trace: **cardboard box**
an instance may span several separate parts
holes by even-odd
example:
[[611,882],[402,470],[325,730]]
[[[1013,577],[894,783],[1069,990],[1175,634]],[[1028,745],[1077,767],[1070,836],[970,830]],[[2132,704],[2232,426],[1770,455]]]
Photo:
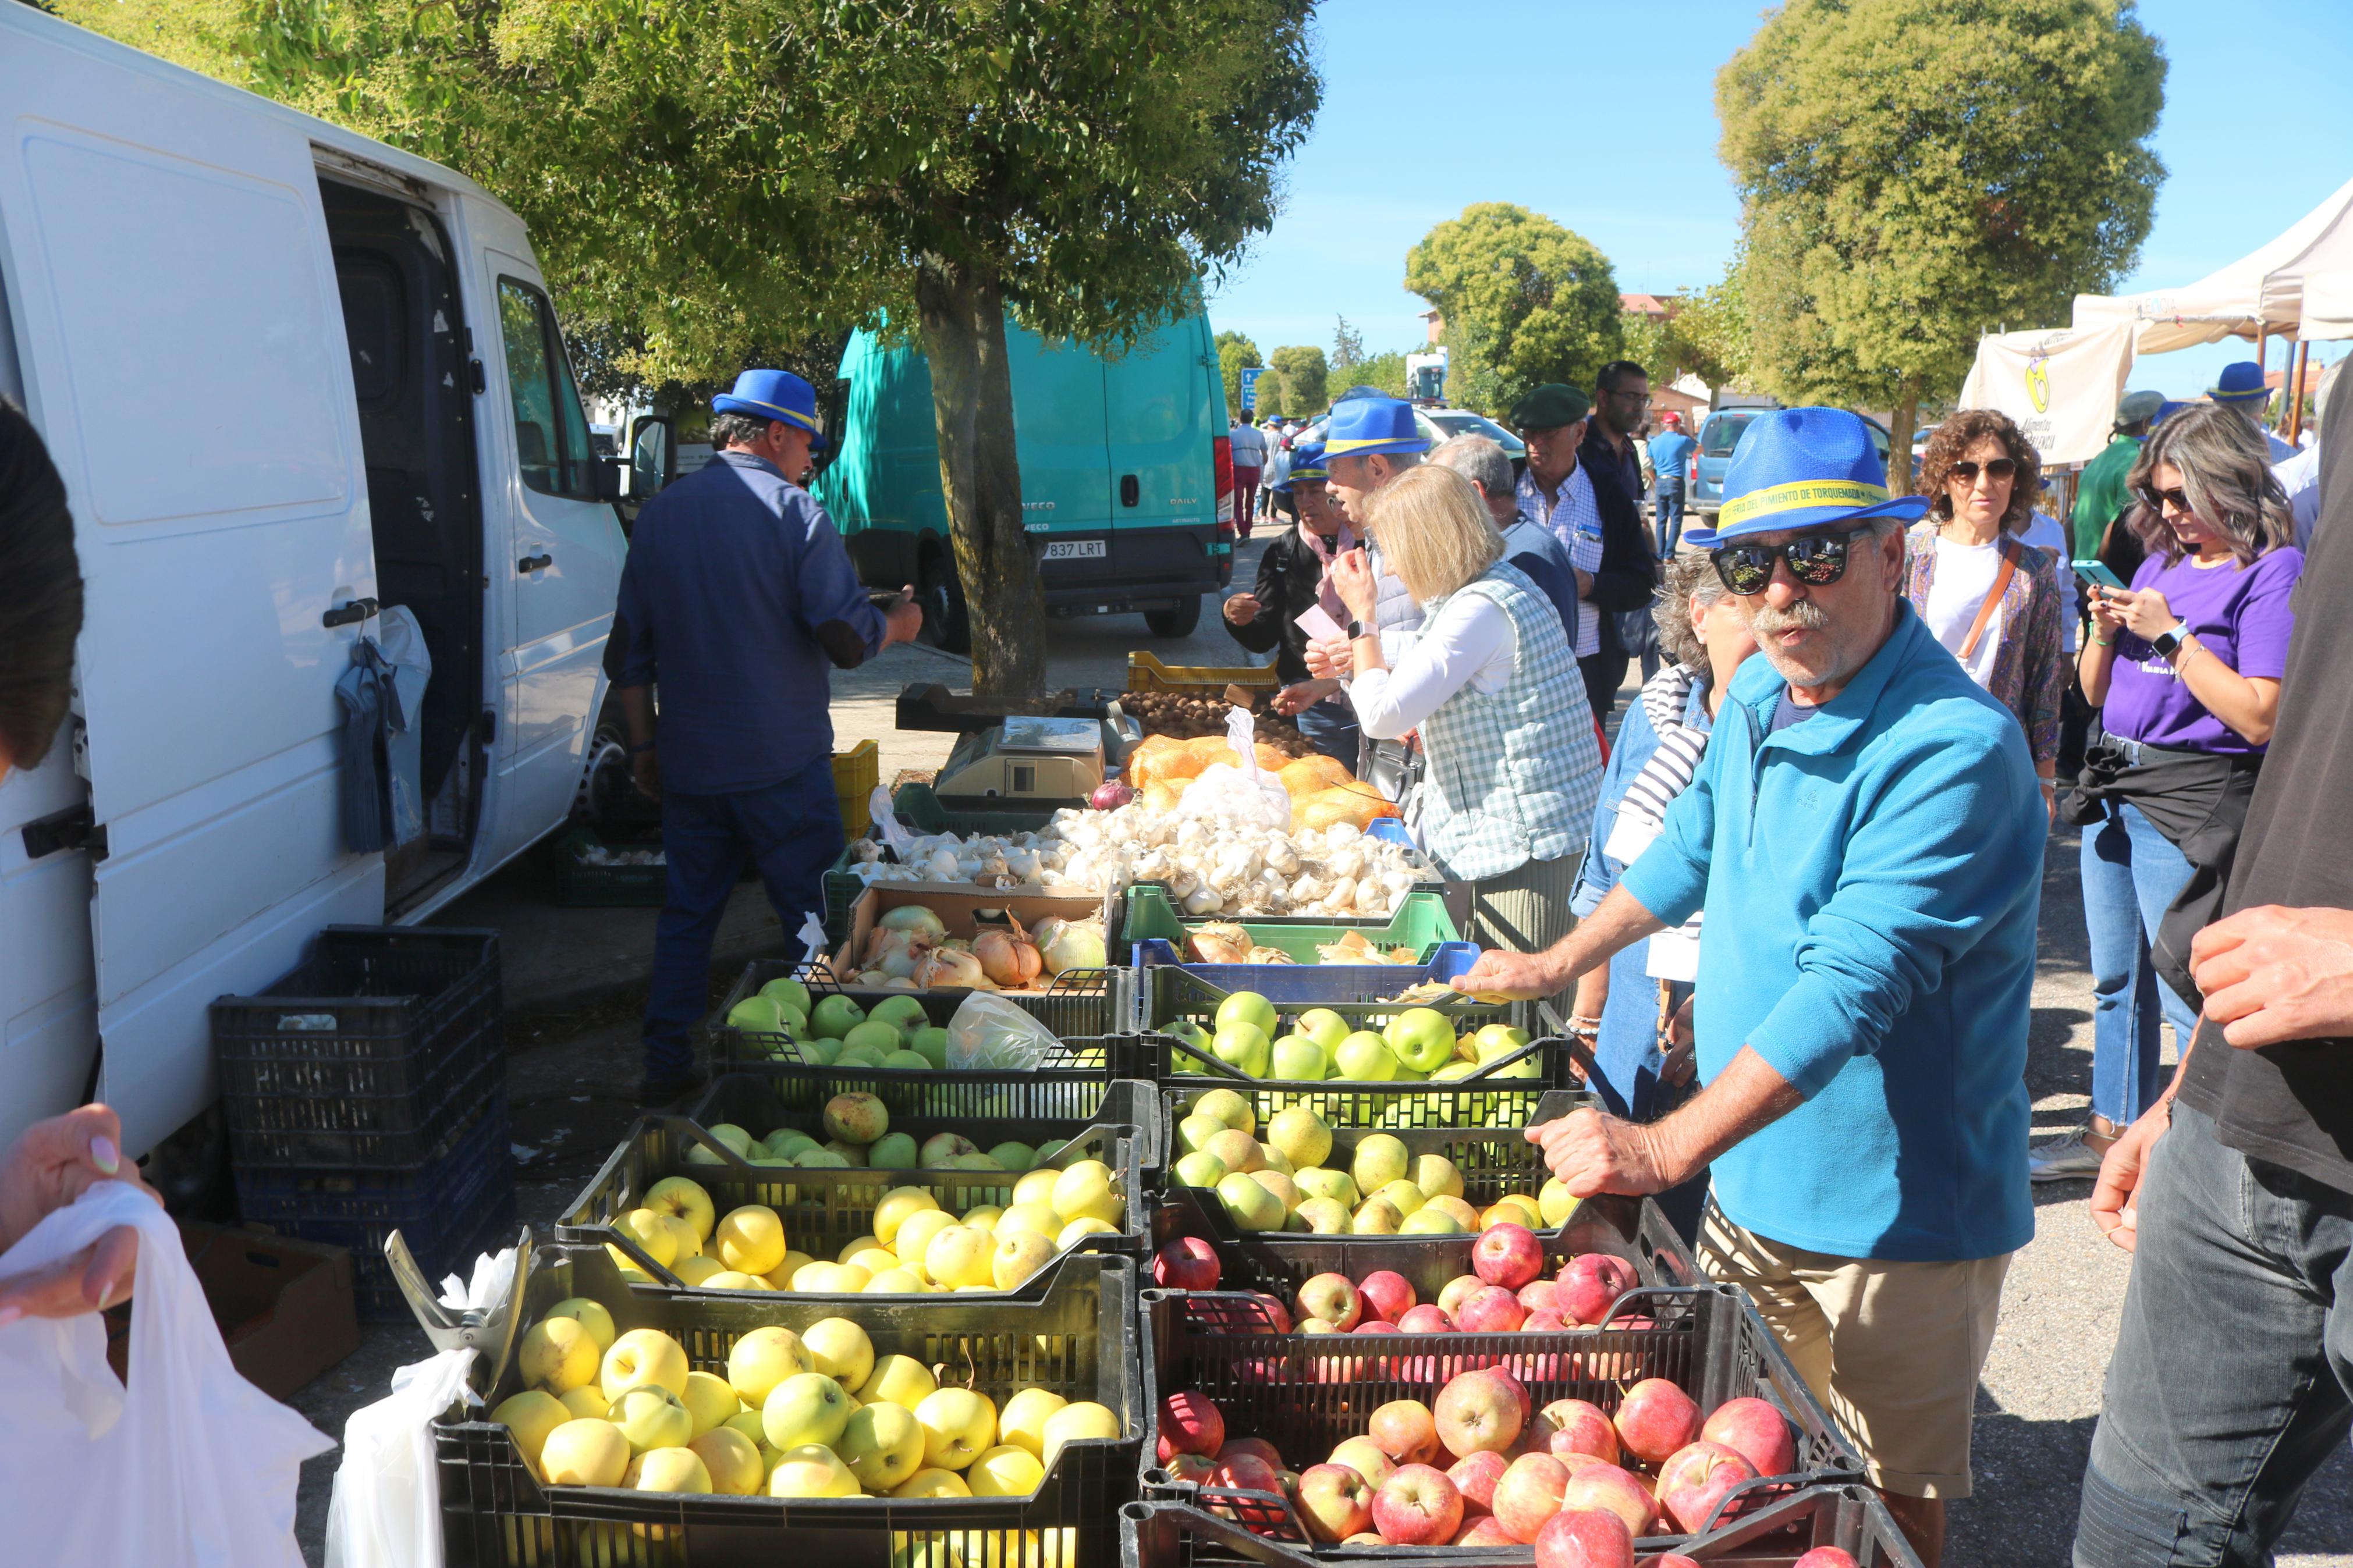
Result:
[[[892,909],[912,905],[926,906],[942,920],[949,936],[969,938],[983,927],[980,916],[984,910],[1007,910],[1029,931],[1050,914],[1077,921],[1103,913],[1106,900],[1097,895],[1021,894],[1008,890],[981,891],[965,885],[956,891],[932,890],[915,884],[879,884],[869,888],[851,907],[849,935],[834,957],[834,967],[845,983],[858,972],[853,956],[862,952],[881,914]],[[939,987],[937,994],[963,995],[966,987]],[[1045,991],[1051,981],[1041,973],[1034,991]]]
[[[359,1344],[350,1254],[343,1247],[252,1230],[181,1220],[181,1237],[232,1360],[239,1373],[273,1397],[284,1399],[353,1352]],[[136,1302],[109,1313],[109,1359],[119,1377],[127,1377],[130,1314]]]

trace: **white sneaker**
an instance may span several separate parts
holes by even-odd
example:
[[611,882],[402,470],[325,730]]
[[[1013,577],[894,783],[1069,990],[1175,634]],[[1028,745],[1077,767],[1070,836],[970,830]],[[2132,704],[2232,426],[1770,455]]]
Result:
[[2082,1133],[2078,1133],[2030,1150],[2030,1177],[2035,1183],[2096,1177],[2103,1161],[2105,1152],[2089,1147]]

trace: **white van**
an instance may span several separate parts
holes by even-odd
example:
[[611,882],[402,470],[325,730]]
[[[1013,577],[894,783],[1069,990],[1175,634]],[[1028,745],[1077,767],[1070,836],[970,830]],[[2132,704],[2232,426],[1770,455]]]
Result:
[[[120,1110],[131,1152],[143,1152],[201,1112],[214,1097],[206,1004],[276,980],[327,923],[421,920],[538,839],[567,815],[607,685],[603,663],[626,544],[612,501],[620,476],[596,455],[540,271],[519,218],[463,176],[18,5],[0,5],[0,391],[25,405],[65,477],[87,590],[72,734],[41,768],[0,782],[0,1145],[25,1124],[98,1095]],[[349,854],[340,835],[338,678],[393,605],[417,617],[434,667],[421,717],[428,834],[392,853]]]

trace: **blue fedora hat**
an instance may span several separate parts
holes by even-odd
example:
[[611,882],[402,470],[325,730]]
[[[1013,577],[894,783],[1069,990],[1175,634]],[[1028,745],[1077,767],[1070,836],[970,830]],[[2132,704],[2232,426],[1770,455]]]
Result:
[[1914,521],[1926,513],[1926,498],[1890,496],[1883,466],[1862,419],[1850,412],[1826,406],[1776,410],[1753,419],[1740,437],[1723,478],[1723,503],[1715,528],[1686,531],[1685,540],[1702,550],[1740,537],[1890,516]]
[[812,433],[812,447],[823,448],[828,443],[818,418],[814,391],[808,382],[793,373],[778,370],[753,369],[741,372],[731,391],[712,397],[712,407],[714,414],[732,413],[786,422]]
[[2272,393],[2264,384],[2264,371],[2256,362],[2236,362],[2224,366],[2216,382],[2207,392],[2210,401],[2232,405],[2268,400]]
[[1294,444],[1290,454],[1290,466],[1273,489],[1279,492],[1288,493],[1295,481],[1303,479],[1327,479],[1328,473],[1324,466],[1325,447],[1321,442],[1303,441]]
[[1322,447],[1325,459],[1338,457],[1425,451],[1431,443],[1417,430],[1410,405],[1401,400],[1385,397],[1345,397],[1334,407]]

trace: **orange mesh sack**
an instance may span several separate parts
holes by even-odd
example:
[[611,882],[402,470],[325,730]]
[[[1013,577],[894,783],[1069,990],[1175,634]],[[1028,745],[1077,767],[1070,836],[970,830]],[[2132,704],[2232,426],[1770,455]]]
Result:
[[1291,762],[1280,768],[1279,776],[1286,791],[1297,801],[1305,799],[1324,790],[1354,782],[1351,774],[1344,764],[1326,755],[1317,753]]
[[1293,828],[1323,829],[1341,821],[1366,831],[1377,817],[1401,817],[1400,809],[1370,784],[1358,780],[1326,789],[1294,804]]

